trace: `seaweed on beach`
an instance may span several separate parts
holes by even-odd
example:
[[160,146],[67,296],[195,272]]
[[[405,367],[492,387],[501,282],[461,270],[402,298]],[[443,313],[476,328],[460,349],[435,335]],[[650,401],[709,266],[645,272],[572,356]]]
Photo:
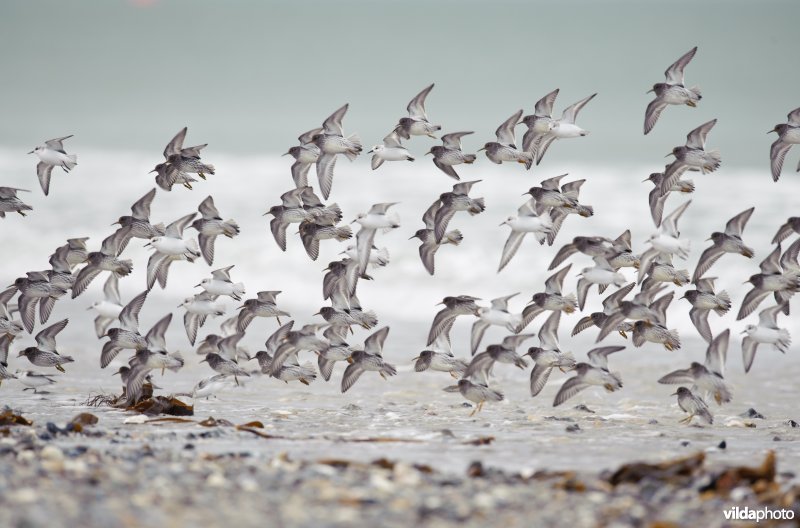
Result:
[[125,409],[148,415],[159,415],[164,414],[174,416],[194,416],[194,407],[172,397],[155,396],[155,397],[139,401],[138,403]]
[[16,412],[9,408],[5,408],[4,410],[0,412],[0,426],[19,425],[26,426],[30,426],[34,423],[20,414]]

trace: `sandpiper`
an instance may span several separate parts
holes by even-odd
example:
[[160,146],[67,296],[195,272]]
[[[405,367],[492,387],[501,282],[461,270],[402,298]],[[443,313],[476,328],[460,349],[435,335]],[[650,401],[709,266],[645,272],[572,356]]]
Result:
[[49,195],[50,182],[53,168],[60,167],[67,173],[77,165],[77,156],[73,154],[67,154],[63,146],[63,141],[74,136],[68,135],[63,137],[47,140],[44,145],[38,146],[27,154],[35,154],[39,157],[40,161],[37,165],[37,174],[40,184],[45,196]]
[[648,93],[652,92],[656,93],[656,98],[647,105],[644,124],[644,135],[648,134],[654,127],[662,111],[669,105],[686,105],[694,108],[702,97],[698,87],[686,88],[684,84],[684,69],[693,58],[697,50],[697,45],[683,55],[679,59],[669,66],[665,73],[666,80],[662,83],[656,83]]
[[425,107],[425,101],[428,95],[435,85],[433,83],[425,88],[410,101],[407,107],[408,116],[400,119],[394,130],[399,137],[408,140],[413,135],[421,136],[425,135],[435,139],[434,133],[441,130],[441,126],[430,123],[426,114]]
[[457,180],[461,179],[453,167],[454,165],[465,164],[472,164],[476,159],[476,154],[467,154],[463,152],[461,140],[464,136],[475,133],[471,131],[462,131],[443,135],[441,138],[443,145],[433,146],[427,154],[433,155],[433,161],[434,165],[447,175]]

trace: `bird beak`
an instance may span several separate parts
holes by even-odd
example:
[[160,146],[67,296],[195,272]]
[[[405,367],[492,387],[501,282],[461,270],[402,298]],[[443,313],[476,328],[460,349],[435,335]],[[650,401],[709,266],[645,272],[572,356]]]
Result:
[[202,284],[198,284],[193,287],[200,287],[201,285]]
[[421,356],[418,356],[414,358],[410,361],[415,362],[419,360]]
[[411,240],[417,237],[416,233],[415,235],[411,236],[408,240]]
[[155,172],[156,172],[156,169],[154,169],[150,171],[149,170],[148,174]]
[[500,224],[498,225],[501,226],[502,226],[506,224],[507,222],[505,221]]
[[91,306],[87,308],[87,311],[92,310],[93,307]]
[[119,221],[115,221],[117,222],[114,222],[110,225],[112,226],[117,225],[121,225]]
[[432,154],[432,150],[430,150],[423,155],[430,155]]
[[145,244],[144,247],[151,247],[152,244],[148,242],[148,243]]
[[670,152],[666,155],[664,156],[667,157],[674,155],[673,152]]
[[476,151],[481,151],[486,150],[486,147],[483,147],[479,149]]
[[282,156],[290,155],[290,152],[287,152],[281,155]]
[[321,312],[316,312],[318,313],[312,314],[315,315],[321,315]]
[[649,180],[651,179],[647,178],[641,181],[644,183],[644,182],[651,181]]
[[19,352],[17,357],[22,357],[24,355],[23,352]]
[[524,193],[520,196],[524,196],[529,195],[532,193],[529,191]]
[[200,361],[200,363],[205,362],[207,362],[207,358],[204,358],[204,359]]
[[653,90],[652,88],[646,92],[644,93],[650,93],[654,92],[654,88]]
[[28,154],[32,154],[36,151],[33,150],[28,153]]
[[676,392],[671,394],[671,396],[675,396],[679,394],[678,393],[676,390]]
[[746,330],[742,330],[744,331],[740,332],[740,334],[746,334],[747,332]]
[[367,152],[369,155],[369,153],[373,153],[374,151],[374,149],[372,149]]

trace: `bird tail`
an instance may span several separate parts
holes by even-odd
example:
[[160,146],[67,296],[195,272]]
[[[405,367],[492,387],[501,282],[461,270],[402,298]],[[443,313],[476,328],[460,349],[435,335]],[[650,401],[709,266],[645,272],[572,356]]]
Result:
[[676,279],[677,285],[682,286],[690,283],[691,281],[688,270],[676,270]]
[[360,137],[356,134],[352,134],[347,138],[354,146],[350,149],[349,149],[344,153],[347,158],[351,161],[355,160],[356,158],[361,152],[363,148],[362,143]]
[[397,370],[396,369],[393,365],[386,363],[385,362],[381,371],[384,375],[391,376],[393,376],[397,374]]
[[463,235],[460,230],[456,229],[447,232],[443,238],[447,243],[458,246],[463,240]]
[[223,224],[224,233],[227,237],[232,238],[240,233],[240,229],[237,223],[232,218]]
[[70,170],[76,166],[77,164],[77,155],[75,154],[69,154],[71,155],[67,155],[68,160],[63,163],[63,167],[64,166],[66,170]]
[[376,252],[377,260],[376,264],[379,266],[386,266],[390,261],[390,255],[388,249],[384,247],[385,248],[381,248]]
[[485,201],[483,197],[479,198],[472,199],[472,204],[468,212],[472,215],[476,215],[485,210]]
[[677,330],[673,329],[668,331],[669,337],[667,344],[670,346],[670,350],[677,350],[681,348],[680,338]]
[[464,155],[464,163],[468,164],[472,164],[476,159],[477,158],[475,154],[468,154]]
[[702,167],[704,173],[713,172],[719,168],[721,164],[721,153],[717,150],[710,150],[712,151],[707,151],[707,153],[711,159],[711,161]]
[[727,291],[723,290],[716,295],[720,301],[720,305],[713,309],[717,315],[721,316],[727,313],[730,309],[732,305],[730,297]]
[[534,154],[530,152],[526,152],[522,154],[525,161],[524,163],[527,170],[528,170],[532,167],[534,160]]
[[348,226],[343,226],[336,229],[335,236],[338,241],[343,241],[352,238],[352,229]]
[[325,213],[331,213],[337,218],[337,222],[341,219],[343,215],[340,206],[336,203],[332,203],[324,208]]
[[486,398],[488,401],[497,402],[502,401],[504,400],[504,396],[501,392],[492,389],[492,390],[487,391]]
[[166,228],[163,222],[156,224],[152,226],[156,229],[155,230],[160,234],[158,235],[164,236],[165,234]]
[[775,345],[776,348],[783,353],[787,353],[786,352],[791,344],[791,337],[789,331],[785,329],[779,329],[779,338]]
[[130,274],[133,268],[133,261],[129,259],[120,260],[116,270],[115,271],[118,276],[126,276]]

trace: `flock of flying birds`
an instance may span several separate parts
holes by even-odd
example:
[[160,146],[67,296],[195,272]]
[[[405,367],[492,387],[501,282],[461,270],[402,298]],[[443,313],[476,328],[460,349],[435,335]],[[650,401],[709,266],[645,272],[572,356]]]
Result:
[[[693,193],[695,184],[683,178],[688,171],[715,172],[722,162],[719,152],[705,149],[706,139],[716,123],[716,118],[690,131],[685,144],[671,150],[675,160],[646,179],[654,184],[648,200],[656,230],[646,241],[647,249],[635,254],[629,230],[616,237],[578,236],[560,248],[548,269],[556,270],[519,314],[508,309],[514,294],[496,298],[487,307],[470,295],[447,296],[433,321],[425,349],[414,361],[415,370],[447,372],[459,381],[446,389],[476,404],[473,415],[487,402],[501,401],[504,394],[489,385],[496,362],[525,369],[531,361],[530,393],[539,396],[554,369],[574,373],[559,389],[552,404],[557,407],[586,388],[598,386],[614,392],[622,387],[620,375],[609,369],[609,356],[626,348],[618,344],[590,349],[584,362],[559,347],[558,333],[561,314],[582,311],[594,285],[600,295],[614,288],[602,301],[603,311],[584,315],[571,334],[597,329],[597,343],[617,333],[639,347],[648,341],[674,351],[682,346],[678,332],[667,326],[666,312],[675,295],[667,286],[688,287],[680,298],[689,303],[691,320],[708,347],[704,361],[662,376],[658,383],[681,385],[676,394],[680,408],[692,418],[711,423],[710,401],[725,405],[733,396],[724,376],[730,330],[712,334],[709,314],[723,315],[733,307],[727,292],[715,290],[715,278],[706,276],[716,261],[727,254],[754,257],[742,237],[753,207],[731,218],[721,231],[714,232],[693,273],[675,266],[672,259],[689,257],[689,245],[677,226],[691,199],[663,216],[667,196]],[[119,404],[134,405],[141,398],[154,370],[179,370],[186,360],[178,353],[169,352],[164,336],[174,316],[170,312],[144,333],[137,320],[152,287],[165,288],[172,263],[204,260],[212,267],[217,237],[235,238],[240,232],[235,220],[224,220],[210,195],[192,212],[166,225],[149,220],[155,187],[132,205],[131,214],[118,217],[119,228],[91,252],[84,237],[70,239],[50,256],[51,270],[28,272],[0,294],[0,379],[15,379],[33,390],[56,382],[49,373],[7,368],[11,342],[33,332],[37,320],[45,326],[56,302],[66,296],[77,298],[98,276],[105,275],[104,299],[94,303],[96,336],[103,340],[100,367],[106,368],[122,351],[132,356],[117,372],[124,382]],[[371,268],[389,264],[389,251],[375,246],[378,235],[401,226],[392,203],[377,203],[354,220],[360,227],[342,259],[328,264],[322,283],[323,300],[331,302],[316,313],[323,321],[298,328],[276,301],[280,291],[263,291],[243,301],[238,312],[197,343],[198,333],[209,318],[225,314],[217,299],[226,296],[241,302],[246,287],[232,278],[233,265],[215,270],[198,285],[203,291],[182,301],[187,339],[215,374],[197,384],[190,396],[203,398],[256,373],[307,384],[319,375],[330,381],[337,363],[346,363],[340,389],[347,392],[365,371],[387,378],[397,371],[381,354],[390,327],[378,328],[378,315],[361,307],[356,288]],[[290,171],[295,185],[267,213],[275,243],[285,252],[289,225],[298,224],[300,239],[310,259],[316,260],[323,240],[349,241],[354,236],[337,203],[324,203],[332,194],[335,165],[340,154],[352,161],[364,151],[358,135],[344,135],[343,122],[349,105],[343,105],[318,127],[301,135],[287,153],[295,159]],[[772,296],[754,324],[746,325],[742,347],[745,372],[750,370],[759,345],[769,345],[784,353],[791,343],[788,331],[778,326],[778,316],[789,313],[790,298],[800,289],[799,237],[784,251],[783,240],[800,233],[800,217],[792,217],[780,227],[772,242],[775,248],[748,280],[753,287],[742,301],[737,320],[748,317]],[[458,213],[479,214],[485,210],[484,198],[470,196],[477,181],[461,181],[456,166],[475,163],[478,155],[463,152],[461,140],[472,131],[448,132],[428,152],[437,168],[458,183],[435,199],[422,217],[424,227],[415,231],[422,265],[433,276],[435,255],[442,246],[458,246],[464,235],[450,226]],[[588,135],[576,122],[579,113],[597,94],[593,94],[566,108],[559,119],[552,116],[558,89],[539,99],[531,116],[516,111],[496,130],[496,138],[481,149],[492,163],[539,164],[554,141]],[[567,174],[549,178],[528,190],[529,199],[502,223],[511,229],[501,255],[498,272],[515,256],[529,232],[541,244],[553,245],[562,224],[570,216],[591,217],[594,208],[579,201],[583,180],[563,182]],[[443,128],[430,122],[424,105],[433,83],[411,100],[404,116],[380,144],[371,148],[373,171],[386,162],[415,161],[403,143],[419,135],[434,138]],[[156,185],[168,192],[177,184],[188,187],[216,171],[200,157],[206,145],[182,147],[188,130],[184,128],[166,145],[163,162],[154,167]],[[652,86],[655,97],[645,110],[644,133],[648,135],[667,106],[697,106],[701,90],[684,85],[684,70],[697,51],[696,46],[665,70],[666,80]],[[69,322],[65,319],[42,329],[18,355],[37,367],[62,370],[73,358],[58,353],[56,338]],[[154,251],[147,264],[147,288],[124,305],[117,282],[132,271],[133,261],[121,258],[131,239],[140,239]],[[77,166],[77,157],[64,151],[64,137],[51,140],[31,151],[38,156],[37,174],[45,195],[49,194],[52,172],[57,166],[67,172]],[[772,178],[778,179],[787,150],[800,141],[800,107],[789,114],[787,123],[774,126],[778,137],[771,149]],[[279,328],[266,340],[265,349],[252,356],[239,344],[255,317],[276,318]],[[452,354],[449,331],[461,315],[473,318],[469,360]],[[0,214],[31,211],[16,195],[23,190],[0,186]],[[578,274],[577,294],[562,292],[572,265],[563,263],[579,254],[595,261]],[[510,334],[500,343],[481,347],[483,335],[490,326],[503,326]],[[373,331],[361,345],[347,343],[354,326]],[[539,315],[546,319],[536,333],[523,333]],[[320,197],[308,182],[312,164],[318,177]],[[301,353],[316,354],[317,367],[298,361]],[[521,123],[528,127],[518,148],[514,131]],[[633,267],[637,279],[630,283],[619,270]],[[518,349],[531,338],[539,341],[520,356]],[[259,363],[255,371],[244,366],[253,359]],[[184,235],[187,228],[197,231],[197,239]]]

